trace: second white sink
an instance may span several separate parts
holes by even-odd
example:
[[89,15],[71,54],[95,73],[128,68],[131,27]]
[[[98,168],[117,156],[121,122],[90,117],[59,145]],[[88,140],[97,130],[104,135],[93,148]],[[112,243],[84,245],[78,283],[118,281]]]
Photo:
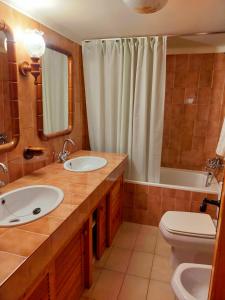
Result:
[[208,300],[208,293],[211,273],[212,267],[209,265],[198,264],[186,263],[182,263],[176,269],[172,279],[172,286],[178,300]]
[[64,168],[69,171],[78,172],[87,172],[96,170],[102,168],[107,164],[107,160],[101,157],[89,156],[80,156],[82,157],[77,157],[67,161],[64,164]]

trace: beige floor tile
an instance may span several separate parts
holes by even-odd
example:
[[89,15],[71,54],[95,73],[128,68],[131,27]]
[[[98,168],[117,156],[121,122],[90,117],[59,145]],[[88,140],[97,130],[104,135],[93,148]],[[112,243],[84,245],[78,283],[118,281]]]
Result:
[[170,282],[173,272],[171,265],[170,258],[165,257],[161,256],[155,255],[153,259],[153,263],[151,275],[151,279],[153,280],[153,279],[166,282]]
[[124,274],[117,272],[107,270],[103,270],[100,275],[98,280],[91,295],[91,297],[97,300],[113,300],[117,299],[119,293],[124,279]]
[[123,222],[120,227],[119,231],[125,232],[129,232],[138,233],[141,227],[141,224],[127,222]]
[[142,277],[146,278],[150,278],[151,271],[153,259],[153,254],[144,252],[140,252],[134,251],[133,253],[129,264],[127,273],[133,275]]
[[157,236],[159,231],[158,227],[154,226],[146,225],[141,225],[140,230],[141,233],[149,234],[150,235]]
[[142,225],[139,232],[136,240],[134,249],[137,251],[139,251],[153,253],[155,252],[155,248],[156,244],[158,230],[157,227]]
[[175,300],[175,296],[169,283],[162,282],[153,280],[151,280],[150,283],[148,293],[147,300]]
[[171,246],[167,243],[163,237],[159,231],[159,233],[157,239],[156,245],[155,254],[162,256],[169,257],[171,256]]
[[127,275],[125,278],[123,285],[118,298],[120,300],[145,300],[146,298],[147,293],[148,289],[148,279],[145,279],[143,278],[130,275]]
[[111,270],[122,272],[126,272],[131,256],[131,250],[113,247],[111,251],[110,255],[107,260],[105,264],[104,268]]
[[93,283],[96,283],[99,277],[102,270],[103,269],[98,268],[94,266],[93,271]]
[[93,282],[91,288],[87,289],[85,289],[82,296],[87,298],[87,299],[92,296],[93,291],[98,279],[99,279],[102,269],[99,269],[95,267],[93,269]]
[[[101,260],[95,262],[95,267],[93,275],[93,285],[91,289],[85,291],[80,300],[142,300],[176,300],[169,283],[172,275],[172,269],[170,263],[170,246],[164,240],[157,227],[124,222],[121,226],[111,248],[106,249]],[[149,277],[151,279],[149,285]]]
[[99,268],[103,268],[104,267],[106,262],[110,255],[112,248],[110,247],[111,248],[106,248],[103,255],[102,256],[100,260],[96,260],[95,263],[95,267]]
[[134,247],[135,241],[139,232],[141,225],[139,224],[127,222],[123,222],[120,227],[116,236],[114,239],[113,244],[114,246],[126,249],[133,249]]
[[138,233],[134,231],[128,231],[126,232],[122,230],[120,230],[116,236],[113,242],[113,246],[114,246],[125,249],[133,249],[135,244],[136,238],[137,240],[137,235]]

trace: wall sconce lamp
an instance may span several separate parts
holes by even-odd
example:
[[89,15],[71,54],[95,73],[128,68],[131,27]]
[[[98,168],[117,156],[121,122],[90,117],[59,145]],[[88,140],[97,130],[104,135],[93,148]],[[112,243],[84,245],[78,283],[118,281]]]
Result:
[[21,75],[26,76],[30,73],[34,76],[35,80],[34,83],[36,86],[38,82],[37,79],[40,74],[40,57],[44,54],[45,50],[45,42],[43,37],[43,33],[35,29],[33,30],[27,30],[25,34],[24,41],[25,46],[27,51],[28,52],[32,62],[30,64],[26,61],[22,62],[19,66],[19,70]]

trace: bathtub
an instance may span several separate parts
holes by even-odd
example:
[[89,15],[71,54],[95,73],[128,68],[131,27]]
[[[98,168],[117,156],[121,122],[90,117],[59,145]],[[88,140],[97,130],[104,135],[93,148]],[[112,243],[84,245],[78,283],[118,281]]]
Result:
[[160,184],[170,186],[174,186],[174,188],[178,188],[184,190],[189,190],[197,192],[204,192],[209,194],[212,193],[212,194],[219,193],[220,190],[220,186],[215,177],[214,177],[210,186],[208,187],[205,186],[207,176],[207,172],[180,169],[166,168],[161,168],[160,175]]
[[183,190],[206,193],[209,194],[220,194],[221,186],[217,181],[216,178],[213,178],[211,185],[208,187],[205,186],[207,176],[207,172],[192,170],[169,168],[161,167],[160,174],[160,183],[143,182],[137,181],[132,181],[128,180],[127,182],[132,183],[144,185],[155,186]]
[[[160,220],[163,214],[167,211],[175,210],[178,211],[183,211],[200,212],[199,208],[201,203],[204,198],[213,199],[219,199],[220,197],[221,183],[220,185],[214,177],[212,183],[209,187],[205,187],[205,184],[207,176],[207,172],[188,170],[169,168],[162,167],[160,171],[160,182],[158,183],[134,181],[126,180],[123,205],[123,215],[125,221],[149,225],[158,226]],[[208,206],[207,213],[210,214],[213,219],[217,219],[218,209],[214,206]]]

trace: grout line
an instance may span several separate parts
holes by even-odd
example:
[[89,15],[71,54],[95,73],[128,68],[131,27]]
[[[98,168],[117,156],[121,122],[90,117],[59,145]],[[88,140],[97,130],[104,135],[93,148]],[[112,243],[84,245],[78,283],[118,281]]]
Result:
[[148,285],[147,293],[146,298],[147,300],[149,293],[150,287],[150,283],[152,274],[153,266],[155,258],[155,252],[153,255],[152,263],[149,276]]
[[[17,226],[13,228],[9,228],[9,230],[13,229],[20,230],[20,231],[29,233],[37,236],[37,235],[41,236],[46,237],[46,239],[52,234],[45,234],[32,231],[25,229],[24,229],[21,227]],[[7,229],[7,231],[2,233],[2,235],[3,235],[9,231]]]
[[6,251],[4,250],[0,250],[0,253],[14,255],[12,256],[16,256],[20,258],[24,258],[25,261],[29,256],[25,256],[21,255],[11,252]]
[[[124,275],[123,281],[118,294],[117,299],[119,299],[119,296],[122,290],[122,288],[124,285],[125,279],[128,274],[127,273],[128,269],[130,265],[131,259],[133,255],[135,247],[136,242],[138,237],[138,235],[140,232],[141,225],[138,231],[137,229],[137,232],[134,244],[132,248],[129,250],[131,251],[130,256],[129,258],[127,267],[125,272]],[[121,225],[122,227],[123,222]]]
[[[121,292],[124,285],[125,279],[127,275],[130,275],[127,273],[131,262],[131,259],[135,251],[135,248],[138,237],[141,231],[141,226],[143,225],[140,225],[138,230],[137,231],[135,241],[133,247],[129,250],[131,250],[131,252],[128,263],[126,270],[124,274],[124,278],[118,294],[117,299],[119,299],[119,296]],[[148,289],[147,290],[146,297],[145,297],[147,300]],[[144,277],[135,276],[138,278],[142,278]],[[136,275],[132,275],[130,276],[134,276]],[[146,279],[145,277],[144,279]]]
[[147,291],[146,300],[148,299],[148,296],[150,292],[150,283],[152,279],[151,277],[152,277],[153,266],[156,254],[156,250],[158,242],[159,236],[159,229],[156,236],[156,240],[154,249],[152,263],[150,271],[148,283],[148,287]]
[[[100,272],[95,282],[93,282],[91,287],[89,289],[85,289],[82,294],[81,298],[82,300],[82,297],[86,297],[88,299],[95,300],[92,295],[95,287],[99,279],[101,274],[102,274],[102,269],[101,268],[99,272]],[[84,292],[85,290],[91,293],[89,294],[91,295],[84,295]]]

